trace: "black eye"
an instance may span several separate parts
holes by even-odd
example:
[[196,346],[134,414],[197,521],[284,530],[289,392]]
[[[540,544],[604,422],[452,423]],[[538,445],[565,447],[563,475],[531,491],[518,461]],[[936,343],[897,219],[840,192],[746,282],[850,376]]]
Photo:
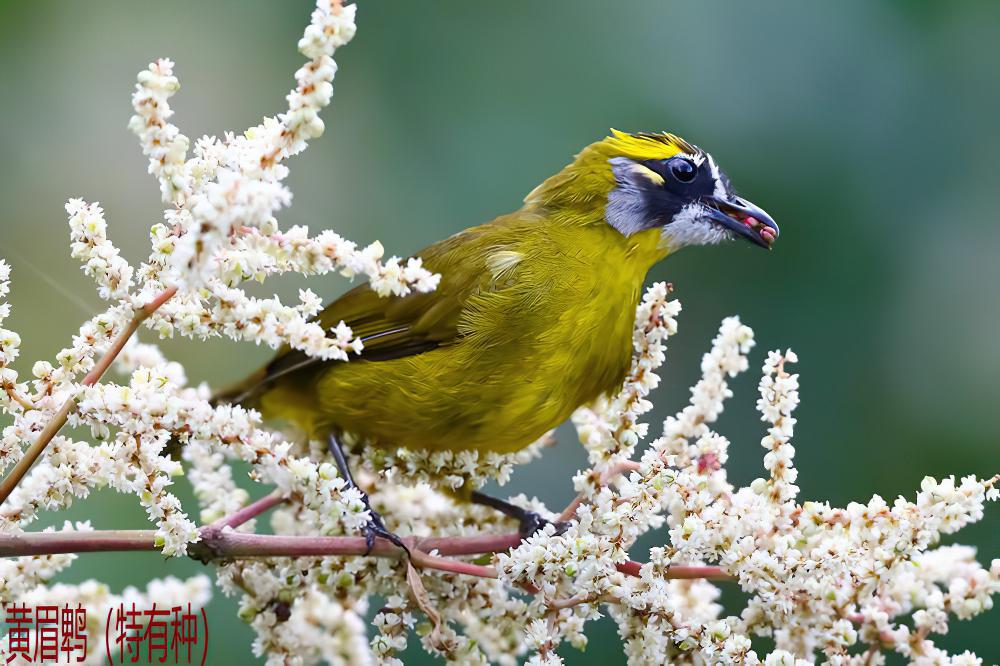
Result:
[[694,164],[687,160],[682,158],[671,158],[667,164],[671,175],[679,181],[685,183],[691,182],[695,177],[697,172],[697,168]]

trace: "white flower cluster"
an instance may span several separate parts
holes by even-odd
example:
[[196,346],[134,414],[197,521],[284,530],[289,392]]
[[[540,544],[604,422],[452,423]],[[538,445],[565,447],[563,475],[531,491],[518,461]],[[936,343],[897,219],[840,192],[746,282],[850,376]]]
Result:
[[[883,650],[894,650],[917,664],[982,663],[969,655],[947,656],[928,636],[947,632],[949,614],[963,620],[989,609],[1000,586],[1000,559],[987,570],[975,561],[972,548],[934,547],[940,536],[982,518],[985,500],[996,497],[997,478],[925,480],[915,502],[898,499],[891,508],[880,497],[839,510],[817,502],[796,503],[792,413],[798,402],[798,378],[785,368],[796,360],[793,352],[770,352],[763,368],[758,409],[769,428],[761,442],[768,476],[737,490],[725,478],[728,441],[710,428],[731,393],[725,379],[745,370],[754,336],[735,317],[724,321],[712,349],[702,360],[703,377],[692,390],[692,403],[664,423],[664,434],[640,457],[638,468],[614,488],[593,472],[577,475],[577,487],[589,502],[576,509],[577,521],[563,535],[539,534],[498,559],[504,579],[538,588],[549,598],[578,599],[581,604],[548,612],[547,621],[528,625],[529,643],[543,646],[536,663],[553,663],[552,647],[578,636],[577,623],[594,611],[584,606],[605,603],[618,624],[630,663],[762,663],[751,645],[753,636],[770,636],[778,649],[763,660],[769,664],[811,663],[821,653],[829,664],[884,663]],[[669,578],[672,567],[702,567],[707,563],[736,578],[750,598],[741,614],[722,617],[714,586],[703,580],[696,586]],[[622,575],[629,549],[639,535],[662,524],[665,517],[669,536],[634,577]],[[585,438],[602,432],[606,443],[620,427],[621,411],[611,399],[583,418]],[[632,375],[618,400],[628,400]],[[914,629],[901,621],[910,616]]]
[[[167,99],[180,88],[169,60],[159,60],[139,75],[130,127],[136,133],[166,202],[165,222],[152,228],[149,261],[134,269],[110,240],[102,207],[73,198],[67,205],[72,256],[80,260],[110,308],[83,325],[71,345],[58,354],[55,364],[39,361],[33,367],[34,380],[25,384],[13,368],[21,340],[15,332],[0,328],[0,408],[14,418],[0,436],[0,472],[11,467],[71,400],[70,424],[88,426],[98,441],[97,446],[56,435],[38,461],[0,508],[0,533],[22,532],[41,512],[61,509],[105,485],[137,496],[154,523],[165,554],[183,554],[200,535],[169,487],[184,468],[163,451],[172,436],[191,441],[184,451],[187,472],[202,505],[201,519],[206,522],[239,508],[247,499],[223,459],[239,457],[254,464],[255,476],[301,498],[328,534],[354,529],[368,517],[358,492],[339,492],[343,485],[332,467],[289,454],[293,446],[260,429],[257,415],[237,409],[216,413],[208,405],[205,390],[184,389],[184,368],[166,360],[155,346],[130,341],[116,360],[131,376],[127,385],[96,385],[81,376],[96,371],[98,360],[123,337],[150,302],[157,305],[147,324],[161,335],[224,336],[276,347],[286,344],[324,359],[346,360],[349,352],[360,353],[363,345],[343,323],[328,332],[312,321],[322,305],[311,291],[302,291],[299,305],[289,307],[273,299],[255,299],[236,288],[240,281],[294,271],[312,276],[337,271],[348,277],[365,276],[379,293],[401,295],[435,289],[439,277],[422,268],[420,259],[382,261],[384,250],[378,242],[362,248],[328,230],[311,239],[303,226],[281,233],[272,214],[291,200],[283,181],[288,171],[283,162],[324,130],[318,112],[330,102],[335,65],[332,52],[353,37],[355,7],[320,0],[299,49],[310,59],[296,75],[297,88],[288,95],[288,111],[239,136],[203,137],[188,160],[189,141],[169,120],[173,114]],[[73,555],[21,557],[3,571],[2,599],[20,598],[31,585],[72,562]],[[9,292],[9,266],[0,260],[0,299]],[[0,325],[9,314],[9,304],[0,300]]]
[[260,426],[260,415],[237,406],[212,407],[194,390],[180,388],[160,367],[135,369],[128,385],[101,384],[81,390],[73,421],[90,426],[97,436],[107,436],[109,426],[117,431],[116,441],[109,445],[106,483],[118,489],[136,492],[159,527],[165,554],[185,554],[187,544],[199,540],[195,525],[180,511],[177,499],[166,491],[172,477],[182,473],[182,465],[162,452],[171,434],[177,434],[188,442],[183,455],[190,466],[189,478],[202,505],[203,520],[233,510],[246,495],[237,489],[230,470],[219,466],[225,458],[239,458],[254,465],[255,480],[274,484],[284,495],[297,495],[324,535],[357,528],[369,518],[359,491],[347,488],[330,462],[319,463],[293,454],[294,444],[283,441]]
[[[0,300],[0,407],[7,414],[23,414],[33,406],[24,398],[28,393],[27,386],[18,382],[18,374],[11,366],[19,355],[21,340],[16,332],[3,327],[3,323],[10,315],[11,309],[9,303]],[[20,439],[11,427],[6,427],[0,440],[0,461],[15,461],[21,457]],[[4,299],[9,294],[10,286],[10,266],[0,258],[0,299]]]
[[403,666],[403,662],[395,656],[407,648],[407,635],[415,626],[415,617],[408,609],[408,604],[404,598],[398,595],[391,595],[373,619],[372,624],[378,631],[378,635],[373,638],[371,645],[373,654],[379,661],[387,666]]
[[[338,270],[348,276],[365,275],[379,293],[404,295],[412,289],[427,291],[434,289],[439,278],[422,268],[419,258],[404,263],[394,257],[382,263],[383,247],[377,242],[361,249],[329,230],[311,239],[305,227],[296,227],[282,234],[275,224],[274,213],[291,203],[291,193],[282,182],[289,172],[283,161],[305,149],[307,140],[321,136],[325,127],[318,113],[331,101],[336,64],[332,57],[336,49],[350,41],[355,32],[355,7],[332,0],[320,0],[298,48],[310,60],[296,72],[296,88],[287,95],[288,110],[239,135],[228,133],[221,139],[205,136],[195,142],[192,158],[186,158],[190,141],[171,123],[169,99],[179,88],[170,60],[158,60],[140,74],[133,100],[135,114],[129,123],[150,159],[149,171],[159,179],[164,202],[172,204],[163,224],[153,227],[153,256],[139,272],[147,281],[204,288],[210,297],[227,301],[225,289],[248,279],[260,280],[269,275],[292,271],[316,275]],[[159,318],[170,318],[170,307],[160,312]]]
[[[729,440],[712,429],[731,393],[727,380],[748,369],[754,333],[734,317],[723,321],[686,407],[664,422],[662,435],[640,450],[649,426],[643,422],[680,306],[661,282],[648,289],[637,310],[633,363],[622,390],[573,415],[592,467],[572,477],[579,497],[557,517],[570,525],[563,533],[550,525],[507,552],[514,523],[488,508],[453,501],[454,490],[490,478],[506,481],[514,465],[539,456],[545,439],[515,455],[365,449],[353,457],[359,482],[392,531],[411,539],[415,557],[293,556],[226,560],[218,565],[218,586],[240,597],[240,615],[257,632],[253,650],[272,664],[397,664],[414,635],[426,651],[460,664],[560,664],[559,647],[587,647],[586,623],[607,612],[616,620],[630,664],[878,664],[892,651],[917,664],[979,664],[974,655],[948,655],[933,642],[951,623],[988,611],[1000,586],[1000,559],[984,568],[969,547],[938,545],[940,537],[982,518],[986,500],[997,498],[997,479],[926,479],[913,501],[873,499],[841,508],[799,499],[792,441],[799,390],[792,351],[768,354],[756,404],[768,431],[761,440],[765,474],[744,488],[733,487],[726,474]],[[354,35],[354,8],[333,0],[320,0],[298,48],[309,61],[299,70],[284,113],[242,133],[189,141],[170,121],[169,97],[179,89],[170,60],[157,61],[138,77],[132,122],[169,210],[152,229],[150,258],[134,268],[110,242],[101,206],[73,199],[68,204],[72,252],[109,306],[85,324],[53,362],[36,362],[27,381],[14,370],[21,339],[6,328],[9,267],[0,260],[0,409],[13,420],[0,435],[0,472],[17,463],[59,418],[92,434],[94,443],[57,435],[0,508],[0,535],[18,537],[44,511],[57,511],[105,486],[139,498],[165,554],[211,557],[206,535],[255,536],[255,520],[222,529],[217,523],[273,489],[285,501],[272,513],[271,528],[278,537],[353,535],[371,517],[360,491],[346,486],[318,443],[292,441],[263,427],[259,413],[236,406],[211,406],[206,387],[187,387],[185,368],[166,359],[156,346],[128,339],[142,323],[161,336],[224,337],[277,347],[287,345],[323,359],[346,360],[364,347],[344,323],[326,331],[313,320],[322,303],[306,289],[295,305],[247,295],[241,284],[283,274],[363,276],[383,296],[433,290],[439,280],[415,259],[388,258],[378,243],[361,248],[328,230],[311,237],[304,226],[281,231],[273,215],[290,202],[285,161],[324,130],[318,112],[330,102],[335,65],[331,55]],[[122,599],[206,601],[207,580],[153,582],[143,597],[133,590],[116,597],[100,584],[51,585],[51,578],[74,562],[74,555],[26,555],[0,563],[0,601],[81,602],[96,619]],[[724,584],[739,584],[749,598],[740,612],[729,614],[718,601]],[[183,475],[193,488],[198,507],[183,507],[171,488]],[[113,355],[125,378],[118,384],[96,382]],[[246,463],[259,492],[242,489],[234,462]],[[450,551],[440,544],[488,544],[498,538],[502,547]],[[557,516],[535,499],[512,499],[554,520]],[[753,640],[763,635],[776,645],[771,654],[758,656]],[[658,545],[640,556],[635,541],[648,533]],[[364,621],[374,598],[385,600],[369,629]],[[167,453],[172,440],[184,444],[179,462]],[[82,524],[62,528],[75,534],[92,529]],[[499,548],[489,567],[480,556]]]
[[134,270],[109,240],[101,206],[74,199],[68,203],[73,255],[84,263],[84,271],[96,280],[102,297],[139,309],[169,287],[182,287],[181,292],[159,308],[147,324],[164,337],[176,334],[200,338],[224,335],[237,340],[249,340],[276,348],[286,344],[323,359],[346,360],[348,352],[359,353],[363,346],[343,323],[330,332],[310,320],[322,305],[310,291],[302,292],[298,306],[285,306],[276,298],[255,300],[236,288],[241,282],[291,272],[315,276],[337,271],[348,277],[363,275],[380,295],[399,294],[436,289],[439,277],[423,268],[419,257],[403,261],[393,256],[383,262],[384,248],[378,241],[362,249],[329,230],[310,238],[306,226],[280,231],[273,215],[291,202],[291,193],[282,182],[289,172],[283,161],[306,148],[306,141],[324,132],[319,113],[331,100],[336,66],[332,53],[354,36],[355,6],[320,0],[299,47],[309,60],[296,74],[296,88],[287,95],[288,110],[239,135],[228,133],[221,139],[206,136],[194,143],[193,156],[186,157],[190,142],[169,120],[173,114],[168,99],[180,88],[169,59],[156,61],[140,74],[133,100],[135,114],[129,122],[149,160],[149,170],[160,182],[164,202],[172,205],[151,232],[152,252],[147,262]]
[[[252,298],[237,287],[242,280],[289,272],[317,275],[338,271],[349,277],[363,274],[380,294],[402,294],[435,289],[438,277],[423,268],[419,259],[381,261],[385,250],[376,242],[362,249],[328,230],[311,239],[303,226],[282,233],[273,216],[292,196],[282,182],[289,171],[283,162],[324,130],[318,113],[331,100],[335,49],[349,42],[355,31],[355,8],[333,0],[319,0],[299,49],[309,60],[296,74],[296,88],[289,93],[287,111],[238,136],[205,137],[196,142],[192,158],[187,156],[190,141],[171,122],[170,96],[180,88],[169,60],[158,60],[139,76],[130,124],[149,160],[149,170],[160,182],[164,202],[170,204],[164,222],[151,228],[152,251],[147,262],[134,269],[109,239],[101,206],[74,198],[67,203],[72,252],[110,307],[83,325],[70,346],[58,353],[55,364],[39,361],[32,369],[35,379],[25,384],[13,368],[21,340],[15,332],[0,328],[0,407],[14,418],[0,436],[0,472],[22,459],[25,445],[35,441],[71,400],[70,424],[88,426],[101,441],[96,447],[58,436],[0,509],[0,530],[19,531],[42,510],[57,510],[103,485],[136,494],[158,528],[166,553],[182,554],[198,534],[169,487],[183,467],[163,453],[168,440],[177,436],[194,442],[184,455],[203,503],[202,518],[221,515],[239,506],[246,497],[219,464],[223,456],[238,456],[253,463],[258,473],[288,493],[302,493],[331,523],[346,516],[350,527],[368,516],[356,492],[341,498],[335,472],[288,453],[292,448],[257,428],[254,414],[216,415],[206,403],[207,393],[183,388],[186,374],[179,364],[168,362],[154,345],[129,342],[118,358],[121,367],[134,371],[127,386],[91,385],[101,372],[99,361],[142,320],[163,338],[177,334],[198,338],[225,336],[278,348],[285,344],[320,358],[344,360],[364,347],[343,322],[328,331],[312,320],[323,304],[310,290],[301,291],[298,305],[286,306],[276,298]],[[0,260],[0,299],[8,293],[9,266]],[[0,325],[10,307],[0,300]]]
[[667,300],[671,287],[665,283],[655,283],[645,294],[637,310],[637,321],[645,323],[636,327],[633,336],[634,355],[630,372],[622,391],[615,395],[600,398],[595,405],[579,409],[572,417],[580,436],[580,440],[590,453],[590,462],[595,468],[606,469],[618,461],[631,458],[636,445],[647,433],[648,425],[637,419],[652,408],[652,403],[645,397],[659,384],[659,377],[655,371],[665,360],[666,338],[677,330],[676,317],[682,309],[678,300]]
[[507,454],[472,450],[451,451],[447,450],[429,451],[400,448],[392,449],[364,446],[358,447],[358,454],[362,457],[364,469],[370,473],[384,475],[395,483],[429,483],[439,487],[457,490],[463,487],[479,487],[487,480],[493,479],[504,486],[509,480],[515,465],[524,464],[541,456],[544,448],[555,443],[551,431],[532,444],[519,451]]

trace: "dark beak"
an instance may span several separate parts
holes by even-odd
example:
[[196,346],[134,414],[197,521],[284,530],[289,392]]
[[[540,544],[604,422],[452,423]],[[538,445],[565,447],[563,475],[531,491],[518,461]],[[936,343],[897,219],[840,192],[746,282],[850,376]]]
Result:
[[722,199],[713,195],[704,198],[703,201],[710,211],[709,216],[713,221],[734,233],[765,249],[770,249],[779,234],[778,227],[772,218],[764,211],[752,203],[739,197],[734,197],[730,199]]

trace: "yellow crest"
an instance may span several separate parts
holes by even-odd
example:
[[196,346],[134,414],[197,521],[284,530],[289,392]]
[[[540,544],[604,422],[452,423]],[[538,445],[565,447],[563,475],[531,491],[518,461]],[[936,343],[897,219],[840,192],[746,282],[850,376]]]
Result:
[[[616,183],[609,159],[623,157],[637,161],[667,159],[678,154],[699,155],[701,150],[677,136],[669,133],[627,133],[612,129],[611,135],[586,147],[575,157],[574,161],[536,187],[525,199],[526,204],[550,205],[555,203],[584,205],[603,202]],[[651,170],[650,177],[657,177]]]
[[701,153],[699,149],[677,136],[669,133],[648,133],[642,132],[633,134],[611,129],[611,135],[600,142],[594,144],[590,147],[603,146],[614,154],[610,156],[622,156],[637,160],[647,160],[666,159],[680,153],[695,155]]

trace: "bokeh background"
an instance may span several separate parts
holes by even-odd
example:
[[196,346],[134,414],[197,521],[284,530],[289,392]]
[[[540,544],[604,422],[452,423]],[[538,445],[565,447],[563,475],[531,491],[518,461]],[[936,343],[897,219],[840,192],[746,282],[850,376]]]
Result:
[[[803,403],[795,442],[803,496],[838,503],[914,492],[924,474],[989,474],[999,471],[997,401],[1000,396],[1000,227],[997,223],[1000,3],[848,0],[836,3],[627,0],[511,0],[495,3],[440,2],[361,2],[358,37],[336,56],[340,67],[326,136],[290,164],[295,203],[280,222],[333,228],[359,243],[381,238],[390,253],[408,254],[441,237],[517,207],[523,194],[609,128],[675,131],[711,151],[744,195],[766,208],[780,223],[783,235],[770,255],[744,244],[687,250],[654,269],[649,279],[672,280],[684,305],[679,334],[672,340],[653,424],[682,405],[720,319],[736,312],[758,332],[755,368],[768,348],[791,346],[799,353]],[[238,0],[0,3],[0,254],[14,266],[11,325],[23,335],[23,372],[38,358],[51,358],[101,302],[69,253],[63,202],[72,195],[102,202],[114,240],[134,262],[146,256],[148,227],[162,215],[157,188],[127,127],[134,74],[155,56],[173,57],[182,83],[174,119],[190,137],[244,128],[281,109],[301,57],[294,51],[311,3]],[[739,379],[720,429],[733,439],[731,475],[744,482],[761,473],[760,425],[754,411],[756,372]],[[264,360],[268,352],[245,344],[174,341],[164,346],[198,380],[224,384]],[[504,492],[536,494],[560,507],[572,496],[570,476],[586,459],[565,427],[560,445],[518,473]],[[162,562],[149,554],[84,555],[63,579],[101,578],[116,587],[144,583],[152,572],[188,575],[203,568],[189,561]],[[248,664],[251,632],[235,618],[233,601],[219,598],[210,605],[211,664]],[[102,493],[74,507],[70,515],[104,528],[145,524],[132,499]],[[1000,660],[997,613],[954,626],[941,642],[955,650],[974,649],[989,663]],[[588,652],[563,651],[570,664],[622,662],[612,623],[594,625]],[[1000,556],[996,507],[985,521],[959,534],[959,541],[978,545],[982,561]],[[348,286],[331,278],[309,286],[330,298]],[[278,284],[279,293],[293,294],[299,281]],[[412,650],[407,663],[426,663]]]

